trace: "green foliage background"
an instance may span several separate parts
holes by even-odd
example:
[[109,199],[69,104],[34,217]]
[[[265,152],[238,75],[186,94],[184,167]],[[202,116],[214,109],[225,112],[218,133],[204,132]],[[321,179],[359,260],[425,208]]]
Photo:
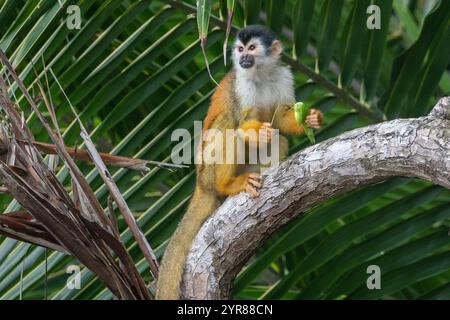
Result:
[[[192,129],[194,121],[204,118],[214,85],[207,73],[198,38],[195,1],[154,0],[150,1],[114,0],[98,1],[0,0],[0,48],[7,53],[27,86],[35,88],[36,73],[43,79],[43,62],[55,72],[101,151],[159,161],[170,161],[172,129],[183,128]],[[257,23],[266,24],[279,34],[285,47],[285,61],[290,64],[295,74],[297,99],[322,110],[326,116],[324,127],[315,137],[320,141],[346,131],[384,119],[425,116],[439,97],[450,93],[450,1],[388,0],[248,0],[235,2],[233,27]],[[372,298],[395,299],[450,299],[449,192],[428,182],[402,178],[397,178],[329,200],[285,227],[267,241],[236,279],[234,297],[256,299],[351,299]],[[82,290],[70,290],[65,287],[67,265],[78,263],[72,257],[10,239],[0,238],[0,299],[112,299],[111,295],[89,270],[82,267]],[[156,168],[144,175],[132,171],[113,169],[115,179],[156,253],[160,257],[189,200],[196,179],[192,168],[173,171]],[[226,20],[226,1],[212,1],[212,14],[207,42],[207,56],[215,79],[220,79],[231,66],[224,66],[222,48],[225,35],[223,25],[216,22]],[[50,80],[50,91],[67,145],[74,146],[80,143],[79,130],[57,85]],[[119,218],[123,239],[145,279],[151,281],[149,270],[123,221]],[[15,98],[26,113],[28,122],[38,140],[47,141],[46,134],[17,89],[13,87]],[[105,207],[108,192],[93,168],[79,163]],[[367,265],[378,264],[382,272],[382,290],[366,289]],[[367,7],[370,3],[381,7],[382,30],[366,29]],[[66,8],[76,3],[82,10],[81,30],[68,30]],[[7,195],[0,195],[2,212],[17,210],[19,205]],[[307,139],[291,138],[291,151],[295,152],[308,145]],[[67,171],[61,167],[57,175],[61,181],[67,181]]]

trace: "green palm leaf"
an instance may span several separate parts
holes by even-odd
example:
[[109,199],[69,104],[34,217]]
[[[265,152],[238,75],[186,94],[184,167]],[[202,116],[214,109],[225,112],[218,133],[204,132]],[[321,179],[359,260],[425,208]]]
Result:
[[[193,121],[204,119],[211,95],[216,86],[210,78],[220,79],[229,68],[223,65],[223,48],[227,25],[227,9],[234,8],[230,37],[231,42],[238,27],[258,23],[269,25],[280,37],[285,49],[284,60],[294,71],[297,100],[325,112],[324,128],[315,134],[319,142],[346,131],[388,118],[424,115],[438,98],[449,91],[450,6],[448,1],[423,1],[412,11],[407,1],[293,0],[199,1],[198,10],[196,0],[122,1],[75,1],[82,13],[81,30],[69,30],[66,25],[68,1],[0,1],[0,47],[11,59],[30,92],[36,91],[36,73],[42,81],[50,68],[57,76],[100,150],[119,155],[168,162],[176,141],[171,141],[172,130],[182,128],[193,131]],[[266,242],[236,278],[234,298],[331,299],[402,298],[446,299],[450,297],[448,252],[450,248],[447,234],[450,218],[447,204],[449,192],[426,182],[399,177],[331,199],[286,226]],[[49,299],[113,299],[112,294],[91,271],[81,266],[82,290],[71,290],[66,287],[67,266],[80,263],[70,256],[49,250],[46,270],[45,249],[0,236],[0,299],[43,299],[46,285]],[[111,173],[157,256],[161,256],[189,201],[195,181],[194,166],[172,172],[156,166],[144,174],[130,170],[111,168]],[[56,114],[67,146],[81,145],[80,131],[56,82],[49,77],[49,92],[56,107]],[[142,276],[148,283],[153,281],[145,261],[123,219],[119,217],[118,222],[122,240]],[[79,163],[102,206],[107,209],[108,191],[98,174],[91,166]],[[48,139],[45,132],[18,89],[13,86],[12,90],[21,108],[26,112],[27,122],[38,140]],[[382,290],[368,291],[366,267],[373,264],[382,269]],[[380,6],[381,30],[366,29],[367,7],[370,3]],[[1,194],[0,199],[3,212],[20,211],[20,206],[8,194]],[[290,153],[300,150],[309,145],[305,137],[290,137]],[[59,166],[56,177],[69,188],[70,175],[66,167]],[[202,52],[203,42],[209,72]]]

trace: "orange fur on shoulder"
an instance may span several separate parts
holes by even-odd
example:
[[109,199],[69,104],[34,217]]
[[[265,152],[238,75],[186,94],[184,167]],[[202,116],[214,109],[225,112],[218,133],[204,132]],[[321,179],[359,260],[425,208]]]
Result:
[[228,103],[230,99],[228,95],[231,90],[232,80],[232,72],[229,72],[220,82],[220,87],[217,88],[213,95],[211,99],[211,104],[209,108],[206,116],[203,123],[203,133],[212,126],[213,122],[217,119],[217,117],[223,113],[225,109],[229,107]]

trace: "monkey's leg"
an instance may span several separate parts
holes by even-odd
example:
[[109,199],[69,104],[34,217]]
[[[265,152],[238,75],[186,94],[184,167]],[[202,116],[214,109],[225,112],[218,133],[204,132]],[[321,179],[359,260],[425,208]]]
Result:
[[244,173],[236,176],[237,168],[237,164],[217,164],[215,173],[216,179],[216,188],[218,192],[222,195],[229,196],[237,194],[243,191],[247,192],[253,197],[257,197],[259,194],[259,190],[262,186],[260,174],[258,173]]

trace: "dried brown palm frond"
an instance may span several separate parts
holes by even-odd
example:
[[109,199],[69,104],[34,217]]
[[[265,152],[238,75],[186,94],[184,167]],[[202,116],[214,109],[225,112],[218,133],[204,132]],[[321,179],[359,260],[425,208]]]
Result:
[[[11,76],[46,130],[53,144],[44,146],[36,142],[18,106],[9,97],[6,82],[0,76],[0,112],[2,120],[0,126],[0,178],[5,190],[13,196],[24,210],[0,215],[0,233],[13,238],[61,251],[72,255],[96,274],[103,283],[120,299],[146,299],[153,298],[120,239],[111,203],[108,217],[86,179],[74,161],[74,151],[66,147],[59,131],[53,107],[49,102],[41,85],[39,87],[41,95],[49,112],[53,128],[37,107],[34,100],[18,77],[5,55],[0,50],[0,59],[6,67],[6,76]],[[88,150],[82,152],[84,158],[88,153],[108,188],[111,195],[146,257],[155,278],[158,271],[153,253],[107,169],[104,162],[105,156],[98,153],[80,121],[83,139]],[[44,161],[39,149],[48,148],[58,155],[70,172],[73,189],[70,195]],[[138,161],[138,165],[144,164]]]
[[46,230],[44,226],[37,221],[29,212],[22,210],[1,214],[0,217],[0,234],[14,239],[39,245],[44,247],[53,249],[64,253],[68,253],[68,251]]

